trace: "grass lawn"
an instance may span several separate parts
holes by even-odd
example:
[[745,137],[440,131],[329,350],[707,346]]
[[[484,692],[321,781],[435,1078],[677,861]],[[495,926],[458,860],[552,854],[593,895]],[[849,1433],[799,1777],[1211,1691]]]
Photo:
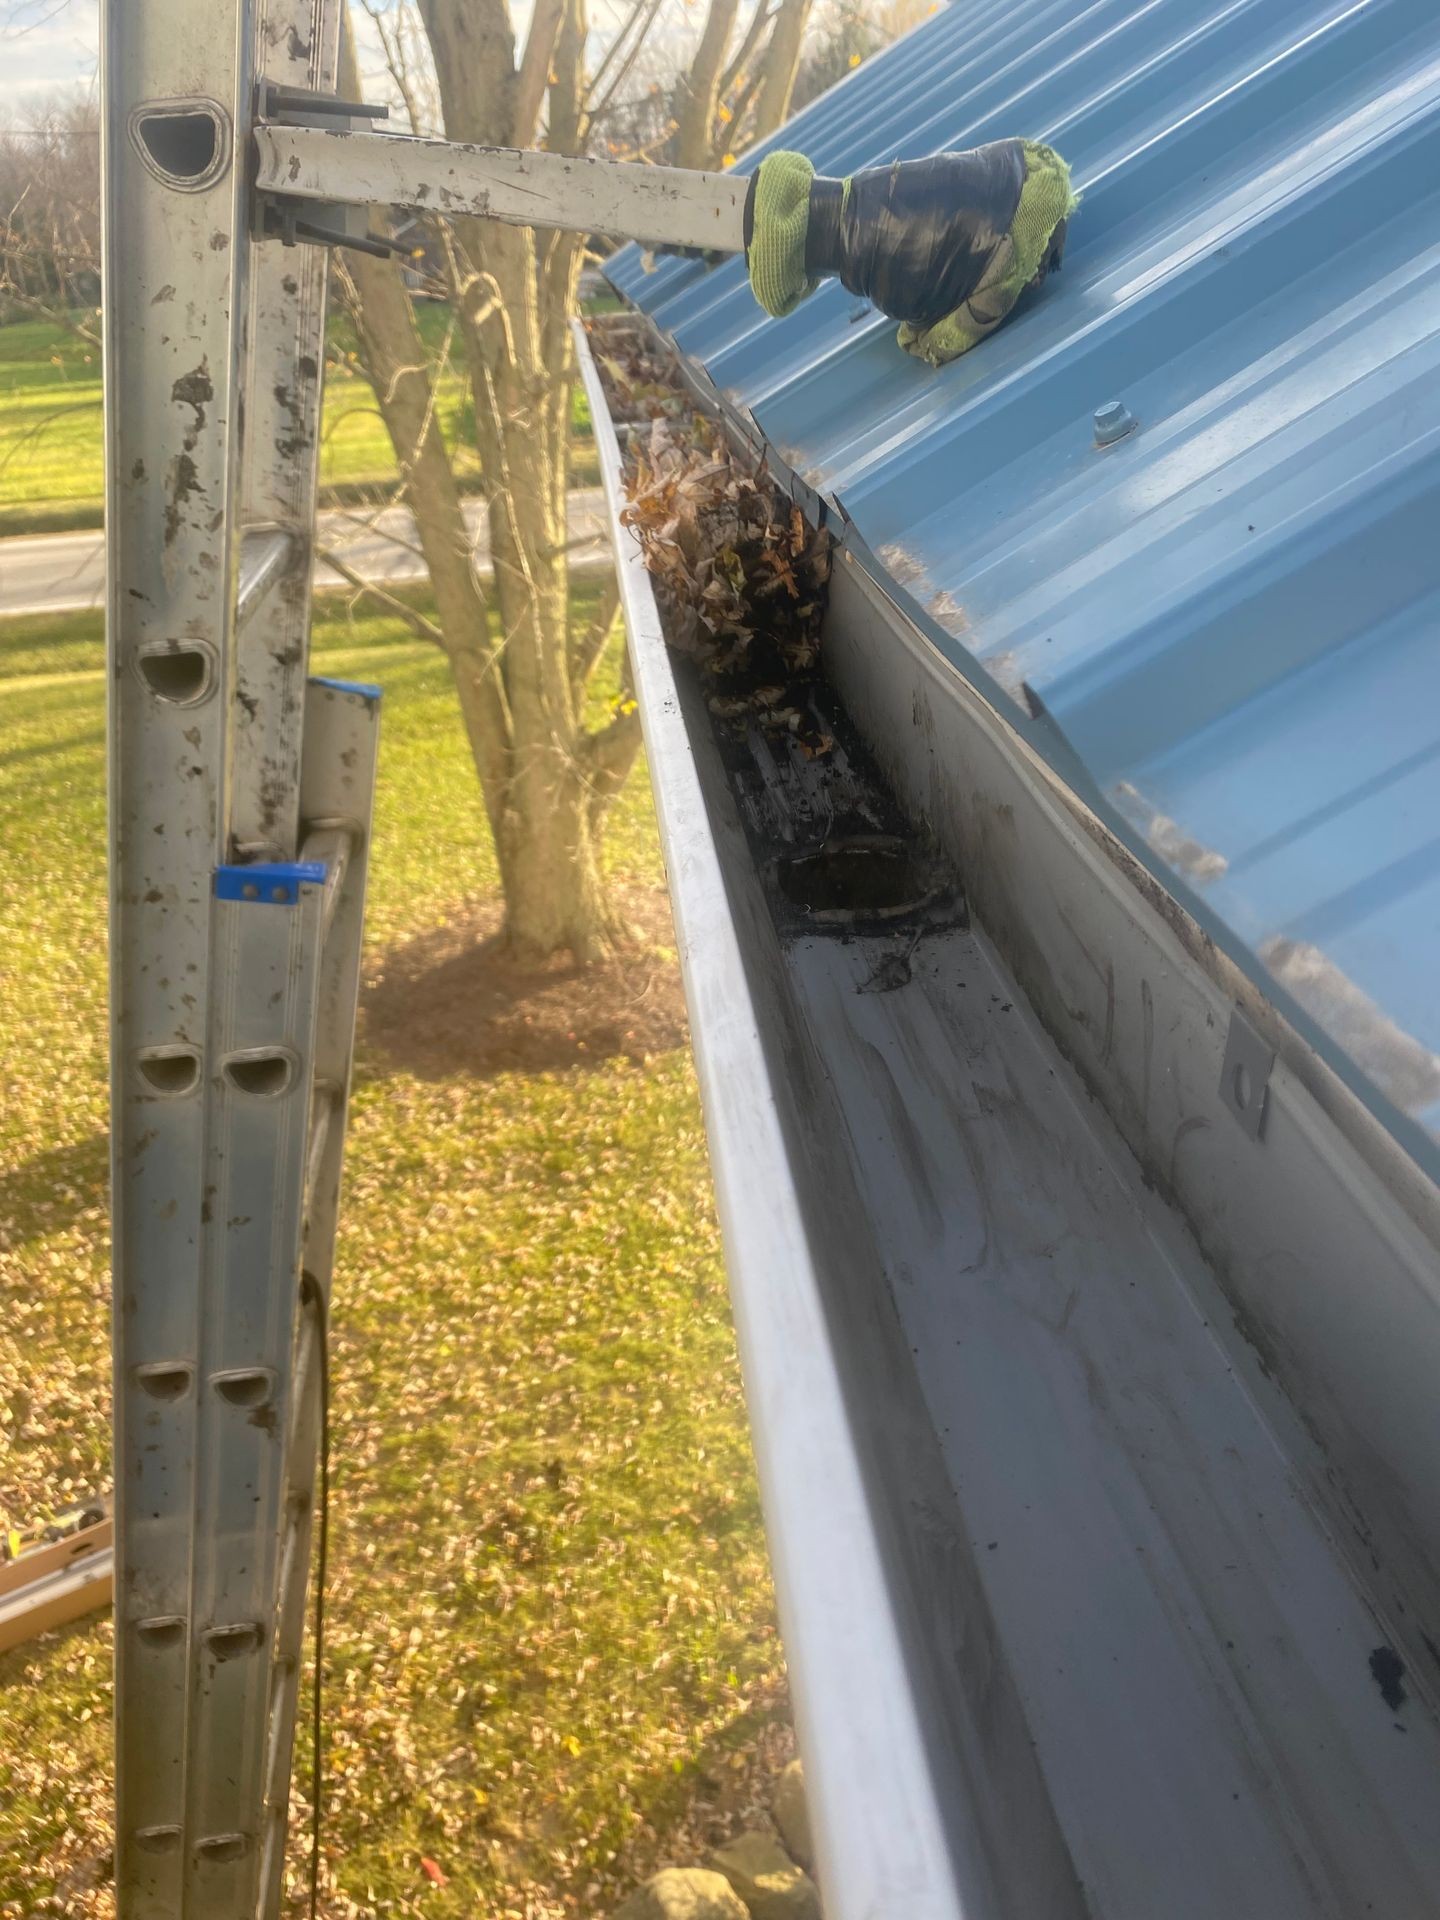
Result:
[[[64,525],[99,525],[103,487],[102,409],[100,354],[66,329],[39,320],[0,326],[0,536]],[[396,473],[390,445],[373,393],[356,357],[353,331],[344,317],[336,314],[329,325],[321,463],[321,486],[355,488],[393,484]],[[439,385],[438,416],[463,484],[479,477],[473,447],[473,413],[457,342],[447,354],[448,309],[433,301],[416,307],[422,334],[433,356],[447,364]],[[572,485],[595,485],[597,476],[585,397],[577,385],[572,400]]]
[[[771,1761],[783,1742],[783,1672],[690,1061],[683,1048],[636,1065],[612,1059],[553,1073],[419,1078],[369,1050],[359,1059],[334,1303],[334,1471],[327,1674],[327,1914],[537,1919],[605,1913],[634,1875],[689,1852],[698,1812]],[[108,1481],[103,681],[99,619],[69,615],[0,627],[0,1063],[0,1503],[17,1519]],[[382,682],[386,693],[370,919],[371,961],[494,895],[495,871],[443,661],[390,619],[332,614],[316,628],[319,670]],[[0,1916],[109,1916],[110,1624],[94,1619],[0,1658]],[[657,850],[646,782],[638,769],[617,806],[608,853],[617,878],[658,886]]]

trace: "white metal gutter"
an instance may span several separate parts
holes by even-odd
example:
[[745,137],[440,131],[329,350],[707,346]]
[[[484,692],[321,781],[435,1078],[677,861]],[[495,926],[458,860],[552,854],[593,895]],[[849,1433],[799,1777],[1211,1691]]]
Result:
[[967,1912],[931,1775],[877,1535],[800,1205],[790,1178],[790,1157],[715,842],[651,585],[638,545],[617,518],[624,501],[619,445],[582,325],[574,334],[612,521],[612,538],[672,903],[758,1469],[827,1920],[955,1920]]

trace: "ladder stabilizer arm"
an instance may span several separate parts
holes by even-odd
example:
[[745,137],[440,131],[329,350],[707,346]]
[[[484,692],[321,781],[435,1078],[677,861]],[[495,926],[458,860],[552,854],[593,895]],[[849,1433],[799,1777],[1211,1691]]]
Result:
[[537,150],[488,147],[413,136],[263,122],[254,127],[255,189],[263,195],[344,205],[400,207],[443,215],[484,217],[516,225],[608,234],[656,246],[734,253],[743,252],[749,177],[568,156]]

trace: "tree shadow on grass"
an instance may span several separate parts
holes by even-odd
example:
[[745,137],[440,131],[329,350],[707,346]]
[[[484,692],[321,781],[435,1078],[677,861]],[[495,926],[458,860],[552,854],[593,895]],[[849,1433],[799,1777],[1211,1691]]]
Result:
[[91,1209],[105,1207],[108,1199],[108,1136],[102,1131],[75,1143],[46,1149],[11,1169],[0,1171],[0,1252],[11,1252],[26,1242],[65,1229]]
[[[105,738],[104,728],[86,730],[69,735],[60,740],[46,739],[24,745],[0,749],[0,768],[7,768],[34,760],[52,760],[69,753],[89,749],[103,745]],[[0,680],[0,690],[5,684]]]
[[582,970],[566,954],[537,966],[517,964],[498,939],[502,908],[489,901],[446,926],[393,949],[383,957],[362,998],[362,1033],[367,1049],[390,1065],[422,1079],[489,1078],[502,1073],[558,1071],[621,1057],[637,1061],[684,1044],[688,1033],[667,897],[656,888],[618,888],[619,915],[636,932],[633,944]]
[[631,1805],[642,1816],[634,1838],[622,1848],[616,1867],[639,1882],[665,1866],[705,1866],[709,1851],[736,1838],[743,1831],[767,1826],[779,1774],[796,1753],[788,1691],[784,1678],[776,1675],[758,1686],[751,1706],[714,1731],[677,1773],[672,1767],[661,1768],[634,1784]]

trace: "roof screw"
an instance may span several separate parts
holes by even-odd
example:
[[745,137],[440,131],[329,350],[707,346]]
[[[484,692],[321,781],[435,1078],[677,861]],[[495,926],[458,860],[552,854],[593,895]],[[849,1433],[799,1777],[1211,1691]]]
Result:
[[1122,439],[1135,429],[1137,421],[1122,401],[1108,401],[1096,409],[1093,418],[1095,445],[1099,447],[1106,447]]

